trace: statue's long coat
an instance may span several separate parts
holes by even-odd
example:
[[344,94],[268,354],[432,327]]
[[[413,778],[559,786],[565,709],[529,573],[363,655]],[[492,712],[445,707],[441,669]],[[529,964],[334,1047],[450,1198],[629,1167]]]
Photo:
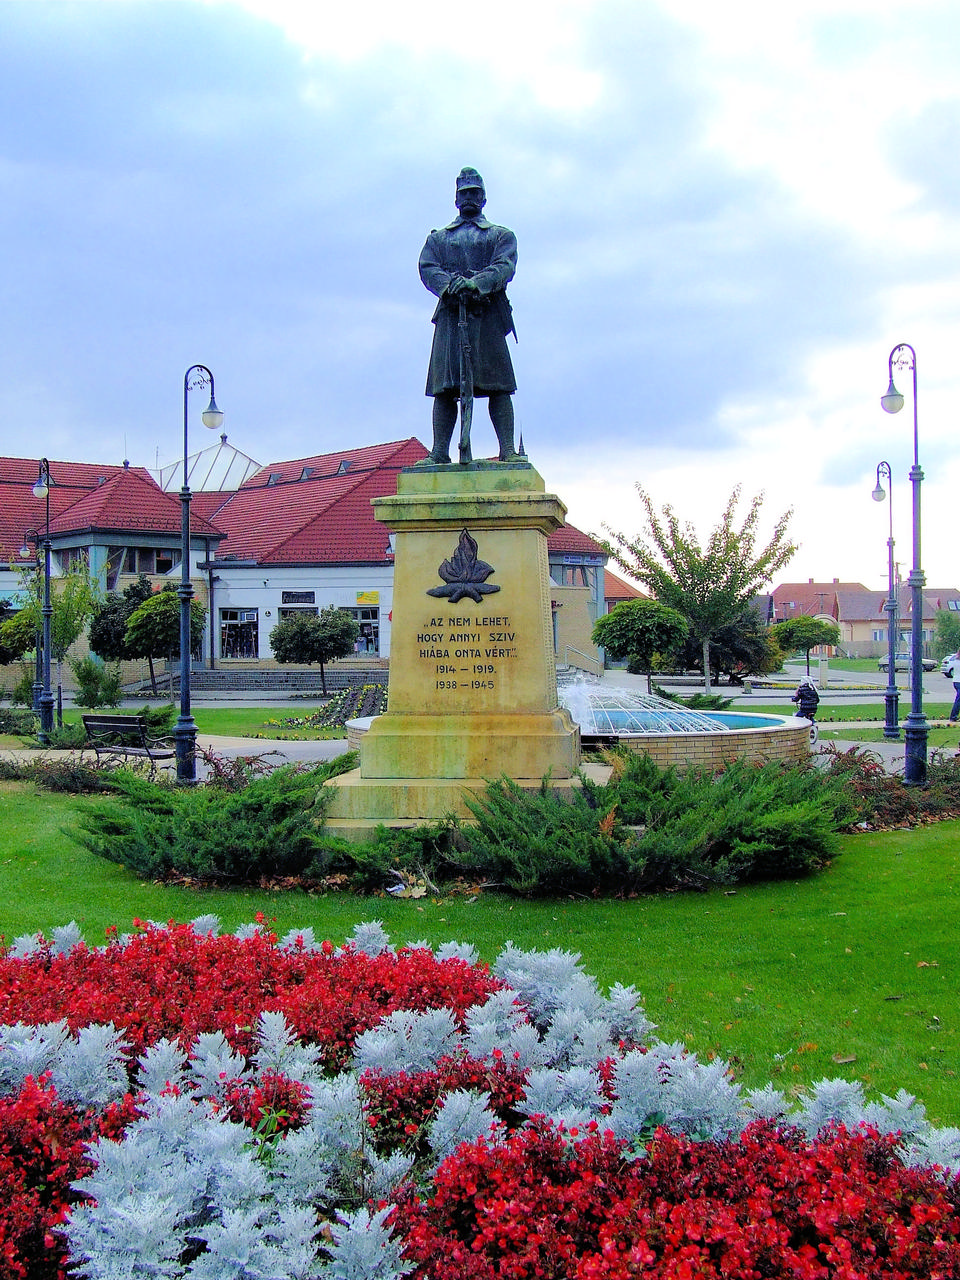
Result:
[[467,220],[459,218],[428,236],[419,260],[420,276],[425,286],[440,299],[432,319],[435,327],[426,387],[428,397],[460,389],[459,303],[456,296],[444,296],[445,288],[457,277],[473,278],[478,284],[478,291],[466,293],[475,397],[516,390],[515,377],[505,337],[514,330],[512,311],[504,288],[516,273],[517,243],[513,232],[482,217]]

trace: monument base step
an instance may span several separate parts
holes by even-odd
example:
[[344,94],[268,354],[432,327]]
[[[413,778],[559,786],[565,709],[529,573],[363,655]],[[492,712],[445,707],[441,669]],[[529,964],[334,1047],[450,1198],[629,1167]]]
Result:
[[[359,768],[335,778],[329,785],[337,788],[338,793],[326,817],[324,829],[343,838],[360,841],[370,838],[377,826],[402,828],[438,822],[448,816],[469,822],[475,821],[464,797],[483,795],[488,781],[479,778],[457,779],[426,778],[397,780],[368,779],[361,777]],[[583,785],[578,777],[550,781],[551,791],[568,798]],[[526,791],[534,792],[540,789],[542,778],[513,778],[514,782]],[[586,766],[583,771],[590,777],[598,766]]]

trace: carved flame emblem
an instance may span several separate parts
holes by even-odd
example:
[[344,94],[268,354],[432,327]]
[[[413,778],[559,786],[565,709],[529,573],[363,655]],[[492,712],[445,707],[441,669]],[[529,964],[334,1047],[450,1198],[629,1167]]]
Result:
[[483,595],[498,592],[501,587],[486,583],[487,578],[496,571],[493,567],[478,558],[478,544],[465,528],[460,535],[458,547],[454,555],[440,564],[438,574],[445,584],[428,590],[427,594],[437,597],[448,597],[451,603],[455,603],[465,596],[480,604]]

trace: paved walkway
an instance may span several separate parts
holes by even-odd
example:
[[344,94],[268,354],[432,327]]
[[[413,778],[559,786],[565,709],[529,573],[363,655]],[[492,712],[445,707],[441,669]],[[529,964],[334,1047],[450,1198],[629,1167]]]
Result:
[[[332,759],[348,750],[346,739],[317,741],[283,740],[217,736],[200,733],[197,742],[201,748],[228,757],[261,756],[275,764],[320,762]],[[831,699],[847,701],[853,695],[865,703],[883,705],[886,677],[878,673],[830,672],[830,688],[822,692],[821,707],[829,706]],[[865,743],[850,740],[821,738],[821,745],[829,744],[842,751],[856,746],[874,753],[890,772],[903,772],[904,745],[902,740]],[[789,698],[795,685],[778,689],[757,688],[750,694],[742,694],[735,688],[717,687],[716,692],[731,699],[734,709],[746,711],[758,701],[768,705],[782,702],[784,715],[794,712]],[[248,706],[283,706],[293,710],[305,700],[280,693],[231,690],[228,701]],[[604,672],[601,684],[646,693],[647,677],[617,669]],[[924,698],[942,703],[946,698],[943,686],[948,684],[938,672],[925,675]],[[835,726],[821,721],[821,730],[847,724],[852,728],[878,727],[878,721],[837,722]],[[224,701],[224,697],[203,692],[193,698],[195,704],[215,705]],[[4,755],[29,759],[36,757],[36,750],[7,750]],[[804,669],[801,664],[787,664],[787,679],[798,679]],[[902,717],[911,705],[909,691],[901,690],[900,703]],[[676,693],[687,696],[697,691],[696,685],[675,685]],[[123,709],[142,710],[143,700],[127,700]],[[68,756],[76,753],[49,751],[50,756]],[[930,728],[944,724],[943,720],[930,720]],[[663,687],[674,690],[669,681],[663,680]]]
[[[277,766],[288,763],[318,763],[336,758],[349,749],[346,738],[317,741],[298,741],[218,736],[200,734],[197,739],[199,748],[229,759],[244,757],[261,757],[267,762]],[[842,752],[854,746],[866,750],[877,756],[890,773],[902,773],[904,762],[904,742],[888,741],[865,743],[849,740],[820,738],[820,747],[831,746]],[[36,749],[22,748],[0,750],[2,757],[26,761],[35,760],[40,752]],[[76,758],[79,751],[49,749],[42,753],[49,758]],[[171,760],[157,767],[173,770],[176,764]],[[198,765],[198,776],[204,776],[205,770],[201,760]],[[91,762],[94,756],[88,751],[86,758]],[[863,722],[866,727],[872,722]]]

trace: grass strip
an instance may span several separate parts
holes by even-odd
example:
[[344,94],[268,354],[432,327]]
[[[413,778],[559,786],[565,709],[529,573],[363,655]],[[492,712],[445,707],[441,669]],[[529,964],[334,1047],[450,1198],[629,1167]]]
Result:
[[715,1054],[732,1060],[738,1078],[751,1087],[772,1080],[787,1092],[828,1075],[862,1079],[869,1088],[893,1095],[902,1086],[923,1100],[936,1123],[960,1124],[960,967],[954,935],[960,896],[960,821],[843,839],[843,855],[823,874],[799,881],[741,887],[734,891],[631,899],[520,901],[492,892],[407,900],[257,889],[207,890],[140,882],[124,868],[103,862],[73,843],[68,834],[84,806],[114,803],[107,798],[39,794],[21,783],[0,783],[0,854],[6,889],[0,913],[0,931],[7,939],[77,920],[90,943],[101,944],[108,926],[127,928],[134,917],[183,920],[215,911],[229,930],[262,911],[280,933],[308,925],[338,943],[362,920],[381,919],[396,944],[423,938],[434,945],[455,937],[472,943],[490,961],[509,939],[521,947],[574,949],[602,984],[635,983],[663,1039],[680,1039],[706,1059]]

